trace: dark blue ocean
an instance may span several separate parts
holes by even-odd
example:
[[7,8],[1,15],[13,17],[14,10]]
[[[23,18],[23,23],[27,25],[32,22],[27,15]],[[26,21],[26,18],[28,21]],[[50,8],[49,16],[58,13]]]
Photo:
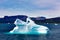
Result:
[[45,23],[43,24],[39,24],[42,25],[47,26],[50,30],[48,34],[40,34],[42,35],[38,34],[39,35],[35,34],[30,34],[32,35],[28,34],[4,34],[2,31],[6,32],[7,30],[8,32],[14,28],[13,26],[16,26],[14,25],[9,24],[11,26],[8,26],[8,24],[4,24],[0,24],[0,40],[60,40],[60,23]]

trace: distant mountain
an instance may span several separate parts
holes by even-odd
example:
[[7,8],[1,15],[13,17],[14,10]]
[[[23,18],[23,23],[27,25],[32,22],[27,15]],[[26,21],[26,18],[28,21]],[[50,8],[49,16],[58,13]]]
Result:
[[36,24],[47,23],[60,23],[60,17],[55,17],[57,18],[51,18],[43,20],[34,20]]
[[45,17],[34,17],[36,18],[32,17],[30,18],[33,20],[45,20],[47,18]]
[[18,15],[16,16],[5,16],[4,18],[0,18],[0,23],[14,23],[14,22],[17,18],[22,20],[25,21],[26,21],[27,16],[23,15]]
[[[14,22],[17,18],[22,20],[25,21],[27,20],[25,19],[29,16],[23,15],[18,15],[14,16],[5,16],[4,18],[0,18],[0,23],[14,23]],[[60,17],[53,18],[47,19],[44,17],[30,17],[31,19],[37,23],[60,23]]]
[[53,23],[60,23],[60,17],[56,17],[54,18],[46,19],[46,21]]

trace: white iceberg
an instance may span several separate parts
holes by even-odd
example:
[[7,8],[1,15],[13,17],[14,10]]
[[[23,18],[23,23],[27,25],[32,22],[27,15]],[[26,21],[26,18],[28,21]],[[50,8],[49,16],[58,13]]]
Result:
[[25,34],[26,32],[26,34],[30,33],[34,34],[33,33],[46,34],[49,30],[49,28],[45,26],[41,25],[38,25],[33,22],[35,21],[33,21],[28,17],[25,23],[24,21],[23,21],[19,19],[15,19],[17,20],[13,23],[17,26],[12,30],[11,29],[10,33],[20,33]]

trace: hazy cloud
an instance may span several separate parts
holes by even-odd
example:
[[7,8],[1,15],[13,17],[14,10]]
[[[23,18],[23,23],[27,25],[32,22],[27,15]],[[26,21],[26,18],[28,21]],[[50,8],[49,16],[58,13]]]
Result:
[[[51,17],[55,17],[60,16],[59,13],[60,15],[60,0],[0,0],[0,15],[2,12],[2,15],[19,15],[23,14],[22,15],[35,16],[42,16]],[[14,14],[12,14],[12,13],[13,13]],[[38,13],[38,14],[37,15],[37,13]]]

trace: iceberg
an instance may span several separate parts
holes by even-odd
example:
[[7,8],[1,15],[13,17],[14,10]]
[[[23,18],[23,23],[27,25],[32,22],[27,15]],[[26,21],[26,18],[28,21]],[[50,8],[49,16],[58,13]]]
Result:
[[49,28],[45,26],[41,25],[38,25],[33,22],[35,21],[32,21],[29,17],[25,20],[27,21],[25,22],[19,19],[15,19],[17,20],[13,23],[17,26],[14,28],[14,29],[9,32],[9,33],[13,33],[14,35],[14,33],[25,34],[36,34],[34,33],[43,34],[47,34],[49,30]]

